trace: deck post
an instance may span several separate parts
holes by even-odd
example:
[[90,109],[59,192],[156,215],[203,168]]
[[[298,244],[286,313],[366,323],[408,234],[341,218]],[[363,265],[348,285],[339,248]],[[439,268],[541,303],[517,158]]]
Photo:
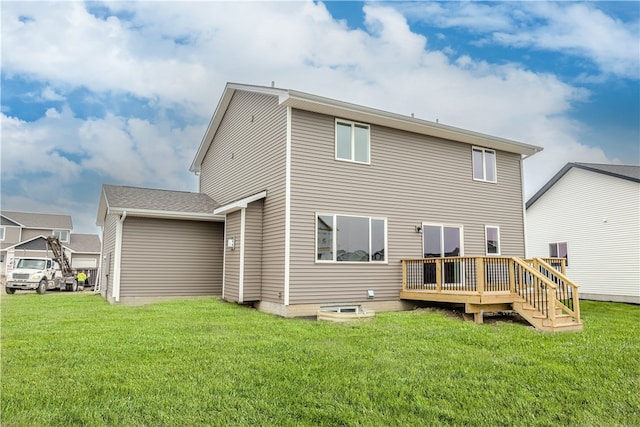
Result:
[[573,308],[574,316],[575,320],[579,322],[580,320],[580,304],[579,300],[578,289],[577,287],[573,287],[572,291],[573,303]]
[[483,310],[479,310],[479,312],[475,312],[474,315],[474,322],[477,324],[482,324],[483,322]]
[[402,287],[403,291],[406,291],[407,289],[407,262],[406,260],[402,260]]
[[511,294],[515,294],[515,262],[513,258],[509,258],[509,264],[508,262],[509,268],[509,285]]
[[556,325],[556,298],[555,291],[552,287],[547,285],[546,289],[548,305],[548,317],[551,322],[551,324],[554,328]]
[[436,292],[441,294],[442,290],[442,259],[437,257],[436,262]]
[[485,284],[484,257],[476,257],[476,290],[479,295],[483,295],[484,291]]

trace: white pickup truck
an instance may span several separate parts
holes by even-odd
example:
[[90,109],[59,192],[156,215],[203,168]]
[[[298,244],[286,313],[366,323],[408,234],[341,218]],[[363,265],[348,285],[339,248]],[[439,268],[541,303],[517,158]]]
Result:
[[15,267],[8,277],[6,284],[6,292],[9,294],[14,294],[16,290],[36,290],[37,293],[43,294],[50,289],[56,289],[76,291],[78,286],[76,280],[74,279],[68,283],[63,278],[58,265],[56,261],[50,258],[45,258],[31,257],[18,259]]

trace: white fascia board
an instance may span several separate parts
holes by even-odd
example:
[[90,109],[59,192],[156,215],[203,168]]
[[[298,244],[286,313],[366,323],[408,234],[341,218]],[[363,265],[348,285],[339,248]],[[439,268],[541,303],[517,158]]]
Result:
[[247,208],[248,204],[258,200],[266,198],[267,191],[263,191],[261,192],[247,197],[219,207],[214,210],[214,215],[225,215],[234,211],[242,209]]
[[411,132],[495,149],[529,156],[542,151],[542,147],[532,145],[476,132],[397,114],[322,97],[291,90],[280,96],[280,103],[286,106],[335,116],[356,121],[379,125]]
[[107,215],[109,211],[109,205],[108,200],[105,193],[104,186],[103,185],[101,193],[96,221],[96,226],[103,226]]
[[127,216],[137,217],[156,218],[200,221],[223,222],[226,218],[222,215],[217,215],[214,213],[201,213],[168,211],[121,208],[113,208],[108,210],[108,214],[113,214],[120,215],[126,212]]

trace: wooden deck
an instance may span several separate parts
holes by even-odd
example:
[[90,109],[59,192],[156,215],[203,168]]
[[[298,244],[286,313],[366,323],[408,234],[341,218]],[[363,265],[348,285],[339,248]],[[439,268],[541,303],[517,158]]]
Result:
[[464,303],[466,313],[473,313],[476,322],[482,323],[483,313],[513,310],[517,312],[537,329],[545,331],[581,331],[583,326],[580,316],[578,293],[578,286],[566,277],[564,259],[560,258],[538,258],[525,260],[515,257],[488,257],[459,257],[412,259],[403,259],[403,283],[400,295],[401,299],[441,302]]

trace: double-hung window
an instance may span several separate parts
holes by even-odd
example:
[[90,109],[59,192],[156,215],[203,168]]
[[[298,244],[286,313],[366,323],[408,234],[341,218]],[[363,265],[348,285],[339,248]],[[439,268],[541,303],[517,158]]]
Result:
[[336,159],[341,160],[367,164],[370,164],[370,129],[369,125],[336,119],[335,140],[335,155]]
[[386,218],[324,214],[316,214],[316,261],[321,262],[387,262],[386,239]]
[[565,258],[565,266],[568,266],[568,257],[567,242],[559,242],[557,243],[549,243],[549,256],[552,258]]
[[3,241],[5,238],[5,228],[6,227],[2,226],[0,228],[0,241]]
[[473,178],[474,180],[490,182],[497,182],[496,153],[494,150],[477,147],[472,147],[472,156]]
[[62,242],[69,242],[69,231],[65,230],[53,230],[53,236],[58,237],[61,243]]
[[491,226],[487,225],[485,228],[486,253],[486,255],[500,255],[500,232],[499,227],[495,226]]

